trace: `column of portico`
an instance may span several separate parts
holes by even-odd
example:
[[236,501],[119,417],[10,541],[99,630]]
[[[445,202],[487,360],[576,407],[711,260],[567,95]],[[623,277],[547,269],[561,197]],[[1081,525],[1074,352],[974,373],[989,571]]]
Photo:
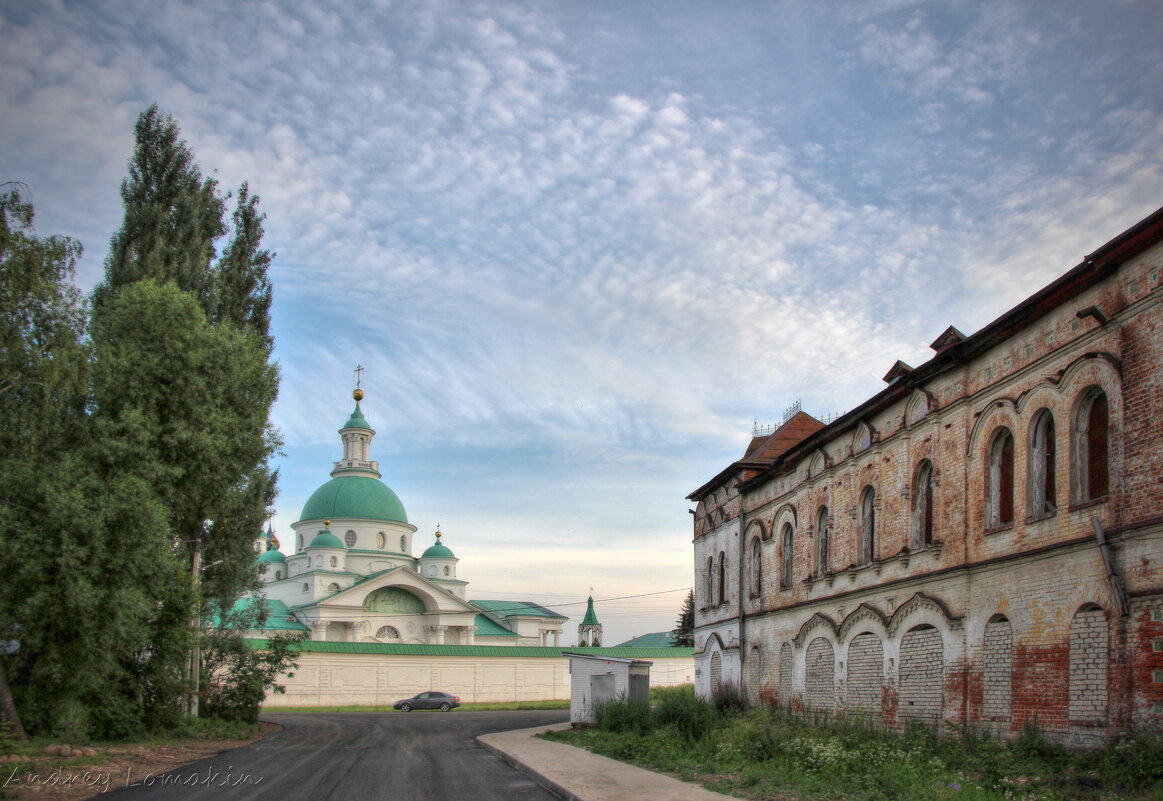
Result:
[[447,625],[434,625],[429,627],[432,633],[434,641],[434,644],[444,644],[444,639],[445,633],[448,627]]

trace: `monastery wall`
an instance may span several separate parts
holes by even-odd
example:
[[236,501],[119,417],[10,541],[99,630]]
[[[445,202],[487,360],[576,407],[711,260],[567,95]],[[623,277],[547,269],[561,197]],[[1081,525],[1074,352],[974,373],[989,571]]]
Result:
[[[555,700],[569,700],[571,687],[568,657],[562,655],[563,649],[466,647],[462,650],[480,652],[463,656],[431,654],[328,652],[325,643],[310,643],[319,649],[301,653],[295,675],[280,682],[286,687],[286,693],[268,695],[266,705],[298,707],[343,705],[384,706],[424,691],[439,690],[458,695],[462,703]],[[690,649],[676,649],[682,656],[654,656],[660,649],[611,649],[620,657],[652,661],[650,673],[651,686],[674,686],[694,682],[694,664]],[[542,652],[546,655],[488,655],[490,651]],[[601,649],[585,649],[585,653],[599,653]]]

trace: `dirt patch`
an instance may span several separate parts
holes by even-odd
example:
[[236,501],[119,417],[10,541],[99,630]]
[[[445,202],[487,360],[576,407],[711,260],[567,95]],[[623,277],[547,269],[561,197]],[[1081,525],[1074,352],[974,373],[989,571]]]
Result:
[[156,744],[130,744],[95,747],[96,754],[89,756],[38,755],[25,762],[11,761],[13,757],[0,757],[0,798],[18,801],[80,801],[108,791],[150,780],[184,765],[251,743],[279,727],[273,724],[262,723],[262,733],[248,739],[199,739],[177,740]]

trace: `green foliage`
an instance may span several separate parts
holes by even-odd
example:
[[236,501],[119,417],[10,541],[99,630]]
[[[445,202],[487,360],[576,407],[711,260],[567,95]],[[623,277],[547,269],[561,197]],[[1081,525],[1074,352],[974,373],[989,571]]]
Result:
[[653,696],[653,722],[657,727],[669,729],[687,742],[693,742],[718,725],[722,720],[720,712],[706,700],[697,696],[692,685],[684,685],[671,688],[662,688]]
[[649,726],[623,712],[615,728],[580,729],[546,735],[611,757],[675,774],[687,781],[700,780],[719,792],[755,798],[786,797],[846,798],[852,801],[929,801],[934,798],[967,801],[1037,801],[1159,798],[1163,793],[1163,750],[1159,735],[1130,731],[1103,752],[1073,752],[1044,740],[1033,730],[1021,741],[1008,743],[984,736],[969,735],[937,739],[928,727],[913,727],[901,734],[859,723],[832,721],[823,725],[768,707],[719,714],[710,701],[698,699],[704,706],[702,726],[685,737],[676,736],[674,718],[659,714],[664,704],[682,708],[688,701],[678,692],[656,698]]
[[676,625],[675,633],[676,637],[674,647],[694,647],[694,621],[695,601],[693,589],[691,589],[686,597]]
[[732,682],[724,681],[712,693],[712,704],[720,712],[732,712],[746,710],[750,704],[743,689]]
[[[178,724],[189,682],[185,669],[192,642],[190,621],[205,598],[226,607],[259,581],[251,543],[268,515],[277,476],[268,463],[280,444],[268,417],[277,392],[278,370],[271,363],[269,253],[261,248],[262,215],[244,183],[222,260],[214,261],[227,207],[213,179],[203,178],[174,121],[152,106],[137,120],[135,149],[122,190],[126,218],[111,242],[105,277],[94,293],[92,318],[71,279],[80,246],[68,239],[32,235],[33,212],[16,187],[0,194],[0,547],[5,573],[0,586],[0,638],[21,640],[21,651],[9,661],[10,684],[24,724],[33,733],[57,732],[73,739],[121,738]],[[193,582],[190,554],[199,541],[209,568]]]
[[598,728],[611,732],[625,732],[644,733],[652,726],[651,709],[648,703],[632,700],[624,695],[616,699],[595,705],[593,711],[595,722]]
[[255,619],[245,619],[252,613],[245,609],[225,617],[220,625],[209,632],[203,644],[200,696],[200,714],[204,717],[248,723],[256,723],[263,702],[268,692],[283,693],[286,688],[277,682],[284,676],[290,677],[298,666],[299,645],[308,636],[303,632],[282,632],[267,638],[263,649],[252,648],[243,637],[246,629],[259,625]]

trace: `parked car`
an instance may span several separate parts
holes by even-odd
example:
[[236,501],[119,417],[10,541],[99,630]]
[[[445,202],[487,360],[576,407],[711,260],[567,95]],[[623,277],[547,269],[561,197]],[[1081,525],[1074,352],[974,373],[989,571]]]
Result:
[[431,691],[421,693],[413,697],[395,702],[394,709],[407,712],[416,709],[438,709],[442,711],[447,711],[460,705],[459,697],[440,691]]

